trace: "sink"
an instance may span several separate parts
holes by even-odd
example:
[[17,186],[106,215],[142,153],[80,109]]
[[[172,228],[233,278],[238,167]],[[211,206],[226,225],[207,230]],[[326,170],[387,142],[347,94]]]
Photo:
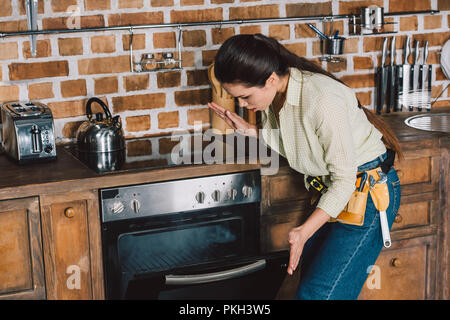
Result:
[[446,132],[450,132],[450,113],[437,113],[435,114],[423,114],[412,116],[408,118],[404,121],[406,125],[410,126],[410,127],[418,129],[427,131]]

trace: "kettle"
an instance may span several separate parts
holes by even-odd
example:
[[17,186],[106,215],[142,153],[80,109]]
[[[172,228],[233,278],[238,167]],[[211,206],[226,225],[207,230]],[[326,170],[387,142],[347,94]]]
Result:
[[[90,153],[116,152],[125,150],[125,141],[121,122],[119,116],[112,117],[110,111],[103,101],[98,98],[94,97],[88,100],[86,106],[86,114],[88,118],[88,121],[83,122],[78,129],[76,135],[77,145],[78,151]],[[106,118],[105,120],[102,113],[96,113],[94,119],[93,116],[91,106],[94,102],[98,103],[103,108]]]

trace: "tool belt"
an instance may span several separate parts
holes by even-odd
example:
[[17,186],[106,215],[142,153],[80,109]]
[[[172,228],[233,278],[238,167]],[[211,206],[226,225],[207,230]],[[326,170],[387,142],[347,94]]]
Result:
[[[364,223],[365,212],[366,210],[367,199],[369,192],[369,179],[368,177],[372,176],[377,182],[380,177],[377,171],[382,171],[380,166],[376,168],[371,170],[362,172],[358,172],[358,177],[362,174],[367,174],[367,179],[363,182],[361,181],[363,177],[357,178],[356,185],[356,190],[352,194],[349,201],[342,212],[335,218],[330,218],[328,222],[335,222],[337,221],[346,224],[362,226]],[[372,197],[372,190],[370,190],[371,195]]]
[[[395,156],[395,151],[388,149],[388,155],[385,161],[378,167],[370,170],[358,172],[355,186],[355,190],[352,194],[349,201],[342,212],[335,218],[330,217],[329,222],[335,222],[337,221],[346,224],[361,226],[364,224],[364,220],[368,194],[370,193],[375,206],[380,211],[386,210],[389,204],[389,196],[386,183],[384,186],[375,184],[372,188],[369,183],[371,179],[370,177],[376,181],[380,179],[378,172],[388,173],[393,164]],[[317,190],[322,194],[327,191],[327,187],[322,182],[319,177],[308,178],[307,180],[313,188]],[[318,200],[319,197],[313,198],[311,202]]]

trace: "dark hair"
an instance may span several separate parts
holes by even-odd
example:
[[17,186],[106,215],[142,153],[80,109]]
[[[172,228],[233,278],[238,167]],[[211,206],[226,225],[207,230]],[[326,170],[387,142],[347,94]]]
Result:
[[[222,83],[239,83],[249,87],[263,87],[270,75],[274,72],[279,76],[288,75],[290,66],[296,68],[302,71],[306,71],[325,75],[345,85],[342,81],[316,64],[289,51],[275,39],[261,34],[240,34],[228,38],[221,46],[215,58],[214,65],[214,73],[216,78]],[[363,109],[369,121],[382,133],[384,143],[396,152],[401,159],[403,156],[401,147],[397,138],[383,120],[371,111],[361,105],[358,100],[358,107]]]

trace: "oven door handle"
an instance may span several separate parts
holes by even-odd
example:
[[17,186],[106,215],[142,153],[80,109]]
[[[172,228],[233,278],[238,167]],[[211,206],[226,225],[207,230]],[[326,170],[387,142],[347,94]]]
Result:
[[206,283],[219,281],[232,279],[258,271],[264,268],[266,264],[266,260],[264,258],[253,263],[240,267],[223,271],[210,273],[201,274],[193,275],[165,275],[165,281],[166,285],[188,285]]

